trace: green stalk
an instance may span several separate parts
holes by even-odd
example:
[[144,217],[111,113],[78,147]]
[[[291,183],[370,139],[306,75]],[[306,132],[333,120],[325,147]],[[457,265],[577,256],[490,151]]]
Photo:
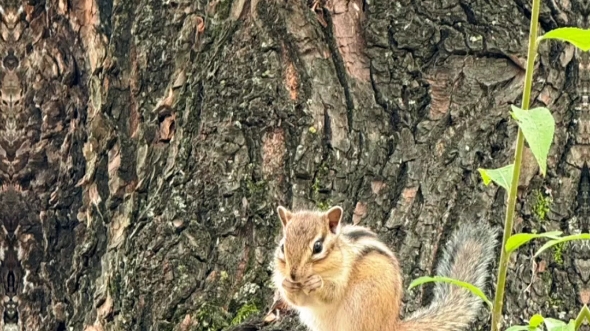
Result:
[[584,305],[582,309],[578,315],[575,320],[575,330],[578,330],[581,326],[584,320],[590,319],[590,311],[586,305]]
[[[491,331],[498,331],[502,320],[502,311],[507,269],[509,260],[509,254],[505,250],[506,242],[512,234],[513,222],[515,210],[516,199],[524,147],[524,136],[520,128],[518,130],[514,166],[506,210],[506,214],[499,267],[497,284],[492,313],[492,320]],[[527,59],[527,63],[522,101],[522,110],[529,110],[535,57],[537,49],[537,32],[540,0],[533,0],[528,50]]]

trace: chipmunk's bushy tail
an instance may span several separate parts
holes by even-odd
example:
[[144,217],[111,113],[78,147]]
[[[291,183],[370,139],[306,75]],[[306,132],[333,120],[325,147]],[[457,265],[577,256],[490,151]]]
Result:
[[[494,255],[494,250],[496,243],[497,232],[487,225],[479,224],[464,224],[453,234],[445,249],[442,259],[437,267],[437,275],[453,278],[470,283],[483,290],[489,275],[488,267]],[[408,331],[456,331],[465,330],[475,318],[482,307],[482,300],[471,292],[461,287],[447,283],[437,282],[434,289],[434,299],[430,306],[420,309],[402,321],[399,330]]]

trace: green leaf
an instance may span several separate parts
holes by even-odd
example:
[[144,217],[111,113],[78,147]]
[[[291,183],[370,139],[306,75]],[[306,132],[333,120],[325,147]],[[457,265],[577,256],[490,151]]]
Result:
[[567,324],[563,321],[556,319],[549,318],[545,318],[545,320],[544,321],[548,331],[574,331],[575,329],[575,321],[571,320]]
[[505,330],[506,331],[529,331],[531,327],[527,326],[517,325],[519,326],[512,326]]
[[542,238],[559,239],[559,236],[563,233],[560,231],[554,231],[538,234],[520,233],[512,235],[507,241],[505,248],[506,252],[510,253],[511,252],[517,249],[521,246],[534,239],[538,238]]
[[509,191],[511,183],[514,166],[513,164],[497,169],[488,169],[478,168],[483,181],[486,186],[490,184],[491,181],[495,182],[498,185],[502,187],[506,190]]
[[537,328],[538,327],[542,324],[544,320],[543,316],[539,314],[534,314],[529,321],[529,327],[533,328]]
[[485,303],[489,305],[490,309],[493,307],[492,303],[486,296],[481,289],[469,283],[458,280],[451,278],[439,276],[430,277],[425,275],[424,277],[420,277],[412,281],[408,289],[409,290],[415,287],[426,283],[433,282],[444,282],[459,286],[465,288],[471,292],[475,295],[481,298]]
[[547,156],[553,139],[555,127],[555,121],[550,111],[546,108],[541,107],[528,110],[524,110],[515,106],[511,106],[512,110],[512,115],[516,120],[538,163],[541,169],[542,175],[545,176],[546,172],[546,167]]
[[558,28],[550,31],[539,37],[538,41],[546,39],[555,39],[568,42],[572,44],[578,48],[583,51],[590,51],[590,30],[573,27],[565,27],[563,28]]
[[580,234],[572,235],[559,238],[560,239],[552,240],[546,243],[535,253],[534,257],[536,257],[542,253],[542,252],[551,247],[557,244],[558,244],[569,241],[578,240],[589,240],[590,238],[590,233],[582,233]]
[[576,331],[576,321],[574,320],[570,320],[570,321],[567,325],[565,329],[567,331]]

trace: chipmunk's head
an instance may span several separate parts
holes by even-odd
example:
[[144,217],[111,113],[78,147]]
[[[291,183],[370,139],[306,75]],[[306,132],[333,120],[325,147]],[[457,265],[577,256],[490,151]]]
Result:
[[341,222],[343,210],[340,206],[331,207],[327,212],[306,211],[292,212],[279,205],[277,211],[283,226],[283,237],[276,252],[277,264],[284,276],[295,282],[304,281],[308,277],[333,267],[328,258],[336,243],[337,238],[341,231]]

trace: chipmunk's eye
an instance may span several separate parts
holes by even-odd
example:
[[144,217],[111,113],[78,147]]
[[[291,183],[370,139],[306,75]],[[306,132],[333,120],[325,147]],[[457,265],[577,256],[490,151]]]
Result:
[[322,243],[322,239],[318,239],[314,244],[313,249],[313,254],[317,254],[321,252],[323,247]]
[[281,244],[280,248],[282,253],[284,254],[284,244]]

